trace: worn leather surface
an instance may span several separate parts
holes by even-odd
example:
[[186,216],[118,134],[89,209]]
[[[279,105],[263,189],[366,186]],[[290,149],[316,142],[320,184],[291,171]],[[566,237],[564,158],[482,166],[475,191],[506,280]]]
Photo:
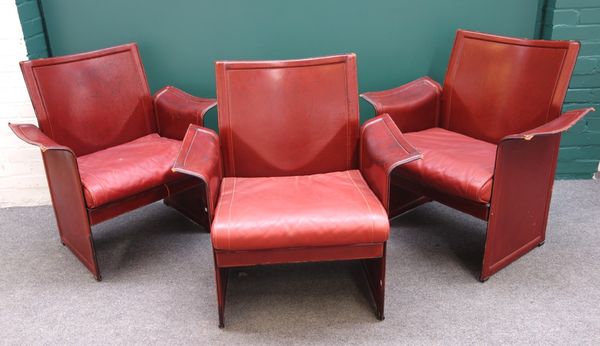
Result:
[[32,124],[15,124],[9,123],[9,126],[14,133],[22,140],[28,143],[39,147],[43,152],[47,150],[65,150],[70,152],[75,155],[72,149],[57,143],[51,138],[45,134],[36,126]]
[[439,126],[441,90],[440,85],[429,77],[423,77],[416,80],[392,89],[380,91],[362,93],[361,97],[370,103],[374,108],[377,114],[382,114],[387,113],[392,119],[400,130],[404,132],[413,132]]
[[[100,223],[122,214],[136,209],[163,199],[168,199],[179,196],[183,193],[187,193],[190,191],[198,191],[199,182],[191,177],[186,177],[182,179],[173,180],[137,194],[88,210],[90,222],[93,225]],[[204,204],[196,203],[192,205],[199,209],[204,208]],[[183,214],[187,216],[184,212]]]
[[367,243],[383,243],[389,238],[389,224],[386,212],[375,195],[369,188],[358,170],[345,171],[302,176],[245,178],[235,177],[224,178],[221,185],[221,195],[212,227],[211,234],[213,248],[221,250],[251,250],[360,244]]
[[79,156],[127,142],[156,131],[152,101],[138,50],[134,43],[91,52],[22,62],[21,66],[27,87],[42,131],[56,142],[69,147]]
[[422,153],[423,158],[405,165],[396,170],[397,174],[412,181],[427,185],[444,193],[479,202],[486,203],[490,201],[492,182],[496,153],[496,145],[440,128],[433,128],[405,134],[406,140]]
[[96,278],[100,279],[100,272],[97,263],[87,211],[84,200],[75,154],[70,148],[60,145],[46,135],[36,126],[28,124],[9,124],[10,127],[19,138],[30,144],[38,146],[41,150],[49,188],[61,242],[67,246],[73,253],[93,274]]
[[494,189],[501,187],[502,191],[493,193],[486,241],[486,250],[483,261],[482,278],[486,278],[545,241],[545,234],[560,141],[561,133],[567,130],[583,117],[594,109],[592,108],[568,111],[556,119],[534,129],[527,130],[522,133],[507,136],[500,141],[494,175]]
[[[482,271],[480,279],[484,280],[544,241],[553,179],[556,166],[561,133],[571,127],[592,109],[582,109],[560,114],[579,49],[579,43],[572,41],[556,41],[534,40],[506,37],[462,30],[458,30],[442,91],[438,128],[405,134],[406,139],[423,153],[423,159],[406,165],[398,169],[393,181],[403,191],[409,191],[413,198],[402,200],[391,208],[406,211],[428,199],[434,199],[447,205],[488,221],[488,226]],[[400,130],[408,117],[423,118],[424,100],[435,103],[430,91],[424,89],[415,95],[402,91],[424,83],[416,81],[392,90],[365,94],[374,96],[371,103],[378,109],[398,110]]]
[[239,267],[244,266],[286,263],[309,262],[334,261],[379,258],[385,256],[385,251],[386,243],[374,243],[370,244],[361,244],[340,246],[312,247],[303,247],[279,249],[273,249],[262,251],[247,251],[243,250],[237,251],[215,250],[215,258],[216,264],[220,267]]
[[539,126],[560,116],[562,103],[570,77],[570,69],[565,67],[566,61],[573,61],[577,54],[579,43],[572,41],[554,41],[528,40],[490,35],[458,30],[446,76],[442,95],[443,109],[440,127],[493,143],[508,135],[522,132]]
[[116,201],[182,177],[182,176],[170,170],[182,142],[162,137],[157,134],[151,134],[130,142],[82,156],[77,158],[79,169],[87,206],[92,209],[110,202]]
[[[222,327],[227,283],[227,267],[292,262],[362,259],[376,303],[379,318],[383,319],[383,302],[385,282],[385,243],[389,235],[389,223],[386,211],[358,170],[359,126],[356,67],[355,54],[286,61],[216,62],[216,77],[220,138],[222,149],[224,173],[219,200],[211,228],[211,237],[215,261],[215,276],[220,327]],[[216,150],[203,150],[200,142],[189,147],[200,153],[189,165],[191,175],[207,178],[212,155]],[[195,134],[188,132],[183,142]],[[207,138],[206,143],[211,145],[212,139]]]
[[210,129],[194,125],[190,125],[185,136],[178,155],[173,166],[174,171],[186,174],[191,175],[202,180],[205,185],[207,209],[210,222],[214,216],[214,213],[219,195],[220,186],[222,177],[222,169],[220,145],[218,135]]
[[559,117],[534,129],[531,129],[518,134],[509,135],[503,138],[502,141],[512,139],[521,139],[530,140],[536,136],[541,136],[557,134],[561,133],[569,129],[590,112],[594,112],[596,110],[592,107],[574,110],[566,112]]
[[361,128],[360,149],[360,156],[359,158],[360,170],[367,183],[377,196],[389,213],[390,187],[391,175],[394,169],[401,165],[421,158],[421,154],[409,143],[405,139],[402,134],[388,114],[382,114],[371,119],[363,124]]
[[216,73],[219,125],[223,153],[225,176],[248,177],[301,175],[346,170],[357,168],[357,161],[359,122],[355,55],[344,55],[310,59],[268,62],[216,62]]
[[190,124],[204,126],[204,117],[207,111],[216,105],[216,99],[201,98],[191,95],[173,86],[167,86],[157,92],[154,97],[154,108],[157,120],[158,132],[161,136],[179,140],[183,139]]
[[[159,102],[160,114],[155,116],[154,107],[137,47],[134,43],[84,53],[21,62],[21,68],[40,128],[25,124],[8,124],[18,137],[31,144],[38,146],[41,150],[61,240],[86,266],[99,281],[101,277],[95,254],[91,226],[149,203],[168,197],[169,205],[183,212],[190,210],[203,210],[203,206],[188,204],[189,191],[201,187],[197,180],[170,171],[181,141],[158,137],[156,117],[159,117],[165,132],[176,137],[176,132],[192,119],[194,97],[171,88]],[[198,105],[194,116],[205,111],[206,105]],[[167,123],[171,120],[177,122],[172,127]]]

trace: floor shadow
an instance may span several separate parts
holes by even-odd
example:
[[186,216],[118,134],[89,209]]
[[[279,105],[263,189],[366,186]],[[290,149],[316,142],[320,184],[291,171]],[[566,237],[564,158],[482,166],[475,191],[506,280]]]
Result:
[[[249,267],[232,269],[229,278],[225,316],[225,323],[228,330],[246,331],[261,328],[265,325],[281,325],[287,331],[297,325],[305,328],[311,325],[315,328],[323,328],[323,321],[335,325],[370,322],[377,322],[374,305],[359,261],[331,261],[333,262],[301,263]],[[297,313],[290,317],[285,311],[292,310]]]
[[107,221],[91,228],[99,264],[104,280],[114,275],[119,275],[133,271],[137,268],[143,267],[159,258],[171,257],[175,254],[188,252],[185,248],[199,246],[201,242],[210,242],[208,232],[202,227],[193,222],[177,211],[166,206],[162,202],[157,202]]
[[[435,202],[433,202],[419,207],[396,218],[391,221],[392,231],[397,233],[400,242],[410,245],[415,250],[424,254],[435,250],[436,256],[442,256],[442,262],[458,260],[460,265],[475,277],[478,278],[481,268],[485,241],[486,223],[483,221]],[[439,258],[431,258],[435,260],[439,261]]]

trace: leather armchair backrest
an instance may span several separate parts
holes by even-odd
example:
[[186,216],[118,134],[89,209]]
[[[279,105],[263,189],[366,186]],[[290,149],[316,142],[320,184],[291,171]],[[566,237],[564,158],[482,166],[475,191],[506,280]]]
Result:
[[570,78],[576,61],[579,43],[570,41],[553,41],[518,39],[459,30],[457,33],[443,88],[442,103],[441,127],[496,144],[502,137],[537,127],[559,116]]
[[355,54],[317,58],[281,61],[229,62],[216,62],[216,72],[218,119],[224,164],[225,175],[242,177],[303,175],[352,169],[357,167],[358,132],[359,126],[357,81]]
[[151,96],[136,44],[129,44],[86,53],[21,62],[21,67],[41,131],[62,145],[68,146],[79,156],[127,142],[155,131],[156,127]]

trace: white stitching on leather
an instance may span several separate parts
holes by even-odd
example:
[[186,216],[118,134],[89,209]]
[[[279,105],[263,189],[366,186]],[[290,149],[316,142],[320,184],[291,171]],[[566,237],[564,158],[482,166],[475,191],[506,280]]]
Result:
[[371,220],[371,243],[373,243],[374,233],[374,223],[373,219],[372,210],[364,194],[357,185],[349,171],[346,171],[347,174],[354,186],[359,192],[362,198],[366,205],[369,212],[369,217]]
[[186,167],[185,166],[185,165],[187,161],[189,155],[192,150],[191,149],[192,144],[195,142],[196,136],[198,132],[199,131],[195,131],[191,141],[190,144],[190,149],[187,151],[183,161],[182,166]]
[[232,190],[229,207],[228,214],[228,221],[227,226],[228,224],[227,230],[228,246],[228,250],[231,249],[231,240],[230,236],[231,224],[231,212],[234,199],[235,189],[237,178],[233,178],[233,185]]

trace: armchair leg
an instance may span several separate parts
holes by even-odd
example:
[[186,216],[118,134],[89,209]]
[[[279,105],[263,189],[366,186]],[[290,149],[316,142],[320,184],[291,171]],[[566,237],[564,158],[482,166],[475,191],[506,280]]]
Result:
[[[480,276],[480,281],[484,282],[491,276],[511,263],[535,248],[544,245],[548,212],[547,207],[549,203],[549,197],[547,201],[543,201],[540,203],[527,205],[520,208],[510,208],[510,211],[503,210],[503,206],[497,207],[492,206],[492,210],[488,223],[481,275]],[[512,204],[507,204],[504,206],[512,206]],[[517,200],[512,202],[518,204]]]
[[214,264],[215,270],[216,288],[217,296],[218,310],[219,324],[219,328],[224,328],[224,315],[226,294],[229,268],[221,268],[217,266],[216,255]]
[[545,241],[546,229],[560,139],[560,135],[534,137],[524,146],[518,141],[508,141],[498,148],[498,160],[509,158],[495,168],[494,177],[481,276],[482,280],[488,278]]
[[91,228],[87,219],[79,225],[71,224],[61,226],[61,222],[57,212],[57,222],[59,226],[59,231],[61,239],[61,243],[69,249],[86,267],[92,274],[97,281],[101,281],[101,276],[95,252],[95,248],[91,232]]
[[51,198],[61,242],[85,265],[97,281],[102,280],[96,256],[88,210],[85,203],[80,178],[78,172],[76,159],[73,154],[67,151],[46,150],[41,152],[46,172]]
[[208,230],[209,230],[208,214],[206,210],[207,205],[205,198],[204,186],[197,186],[168,197],[163,200],[166,205],[175,209],[194,222]]
[[362,265],[372,295],[376,306],[376,316],[378,320],[384,320],[385,278],[386,251],[384,245],[384,252],[382,258],[366,259],[362,259]]
[[[490,217],[485,244],[485,249],[483,255],[483,263],[479,280],[484,282],[496,273],[533,249],[544,244],[544,239],[546,235],[546,220],[542,219],[538,220],[543,224],[536,227],[527,223],[523,223],[510,227],[501,227],[496,223],[492,223],[492,217]],[[519,215],[511,215],[510,218],[514,220],[519,220]]]

